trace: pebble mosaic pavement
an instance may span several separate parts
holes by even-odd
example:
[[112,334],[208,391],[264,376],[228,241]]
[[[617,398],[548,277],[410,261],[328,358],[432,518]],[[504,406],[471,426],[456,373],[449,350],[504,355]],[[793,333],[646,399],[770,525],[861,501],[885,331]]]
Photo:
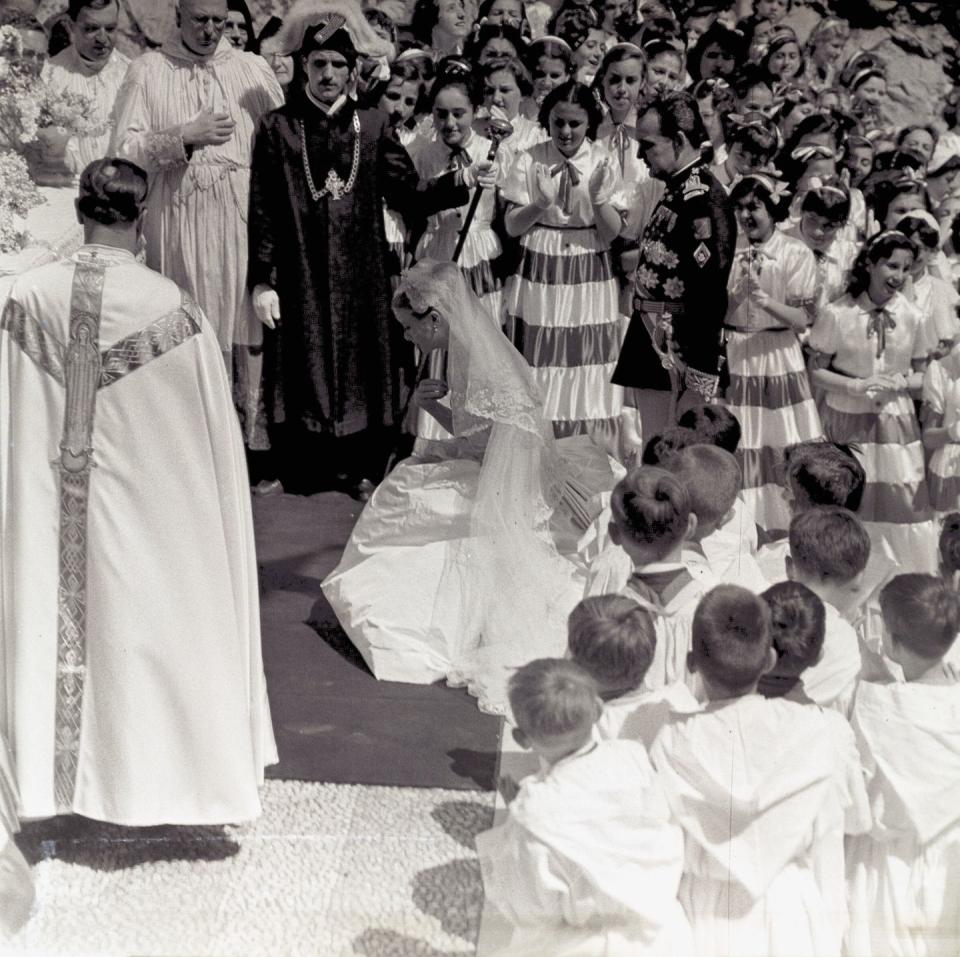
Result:
[[228,828],[174,828],[126,829],[75,819],[57,819],[25,826],[18,842],[32,863],[38,901],[29,924],[5,948],[6,953],[40,955],[149,955],[153,957],[275,957],[459,957],[474,954],[484,898],[473,838],[493,822],[495,794],[484,792],[267,781],[263,791],[264,815],[254,823]]

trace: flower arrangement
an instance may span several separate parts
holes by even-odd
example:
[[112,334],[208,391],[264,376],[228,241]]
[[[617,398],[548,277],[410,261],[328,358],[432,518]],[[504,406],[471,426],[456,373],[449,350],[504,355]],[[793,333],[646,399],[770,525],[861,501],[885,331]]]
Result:
[[93,134],[97,128],[93,118],[93,102],[81,94],[52,89],[21,64],[23,49],[19,32],[11,25],[0,26],[0,147],[23,153],[28,153],[43,129],[53,129],[65,136]]
[[0,149],[0,253],[16,252],[23,248],[27,241],[24,218],[30,209],[43,203],[44,199],[30,177],[27,163],[22,156],[10,149]]

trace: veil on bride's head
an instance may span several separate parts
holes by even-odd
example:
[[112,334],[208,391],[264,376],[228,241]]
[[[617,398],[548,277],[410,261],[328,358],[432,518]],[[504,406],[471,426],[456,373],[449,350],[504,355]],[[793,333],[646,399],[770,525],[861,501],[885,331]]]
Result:
[[569,576],[551,543],[548,522],[562,479],[551,422],[544,417],[543,402],[528,363],[488,315],[454,263],[423,260],[403,275],[394,302],[422,314],[434,309],[449,325],[447,377],[455,434],[459,436],[490,429],[471,510],[470,534],[448,549],[441,588],[455,590],[464,609],[458,647],[452,650],[454,665],[451,680],[468,686],[485,709],[502,712],[506,706],[506,684],[512,669],[533,658],[551,656],[565,645],[565,617],[570,608],[561,600]]
[[543,416],[543,403],[528,364],[491,320],[455,263],[424,259],[404,273],[394,298],[394,305],[408,305],[416,315],[433,309],[445,320],[449,328],[448,379],[455,434],[464,435],[495,423],[513,426],[540,436],[546,444],[552,442],[552,429]]

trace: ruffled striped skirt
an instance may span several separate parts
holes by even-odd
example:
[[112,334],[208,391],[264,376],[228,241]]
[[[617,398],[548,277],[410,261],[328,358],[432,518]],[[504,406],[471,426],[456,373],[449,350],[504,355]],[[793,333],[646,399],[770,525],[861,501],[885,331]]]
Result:
[[952,442],[935,451],[929,461],[927,477],[930,502],[932,508],[938,512],[947,512],[960,510],[960,443]]
[[937,542],[936,526],[931,514],[925,472],[925,456],[912,399],[906,394],[895,396],[878,409],[872,398],[829,393],[823,408],[823,424],[827,437],[832,441],[857,445],[867,480],[859,516],[875,534],[885,539],[900,563],[902,572],[934,572],[936,568]]
[[[468,233],[458,261],[458,266],[492,322],[500,328],[503,323],[503,300],[502,281],[495,270],[495,263],[502,251],[499,238],[489,225],[474,223]],[[417,246],[416,260],[431,259],[439,261],[451,261],[459,233],[452,229],[435,229],[424,234]],[[417,438],[430,441],[450,439],[451,435],[429,414],[420,411],[417,421]],[[446,352],[438,351],[431,356],[427,377],[432,378],[446,378]]]
[[613,454],[618,454],[620,417],[624,390],[611,382],[628,322],[618,309],[618,290],[609,250],[602,247],[595,228],[554,228],[535,226],[521,239],[521,257],[517,273],[508,280],[505,292],[506,332],[530,364],[544,400],[544,407],[558,437],[586,433]]
[[813,398],[800,344],[795,333],[789,330],[752,332],[727,332],[726,352],[730,379],[726,403],[741,424],[742,436],[737,457],[742,470],[744,499],[754,512],[764,540],[781,535],[788,529],[791,515],[785,488],[784,454],[786,449],[797,443],[821,438],[823,434],[819,413]]

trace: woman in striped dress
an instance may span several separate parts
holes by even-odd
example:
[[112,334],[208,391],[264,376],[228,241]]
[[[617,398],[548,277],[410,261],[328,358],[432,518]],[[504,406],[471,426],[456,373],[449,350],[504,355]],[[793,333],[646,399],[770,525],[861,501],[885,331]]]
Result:
[[[473,131],[476,108],[480,105],[482,93],[475,76],[471,73],[457,71],[441,75],[435,82],[429,96],[437,138],[413,151],[412,158],[422,181],[434,180],[453,169],[464,168],[487,159],[492,143]],[[473,292],[479,297],[485,312],[496,326],[502,323],[502,283],[495,273],[494,264],[501,252],[500,242],[492,226],[496,207],[495,191],[485,190],[467,235],[458,263]],[[416,259],[451,260],[466,217],[468,206],[438,212],[431,216],[416,247]]]
[[[492,142],[473,131],[476,107],[481,103],[481,91],[475,75],[464,67],[440,74],[430,91],[430,102],[436,138],[428,142],[420,141],[410,153],[422,182],[429,181],[457,168],[464,168],[487,159]],[[503,283],[495,264],[502,251],[500,241],[493,227],[496,205],[496,191],[484,190],[457,263],[472,291],[476,294],[489,321],[498,328],[502,327]],[[415,258],[451,261],[467,214],[468,206],[440,211],[428,218],[425,230],[416,245]],[[451,436],[433,417],[421,413],[418,417],[417,434],[421,440],[446,440]],[[431,378],[443,378],[446,355],[436,351],[431,357],[429,374]]]
[[765,173],[749,173],[733,188],[731,199],[736,211],[740,235],[728,285],[730,295],[726,322],[726,353],[730,380],[726,402],[741,424],[742,438],[737,454],[743,474],[743,492],[765,540],[787,533],[791,516],[783,485],[784,452],[792,445],[822,437],[822,428],[810,386],[798,335],[807,330],[817,292],[817,270],[814,256],[804,243],[777,229],[777,223],[785,219],[790,205],[785,183]]
[[872,238],[858,256],[846,295],[821,311],[810,333],[812,381],[827,393],[822,411],[825,433],[831,441],[858,445],[868,480],[859,514],[873,535],[885,539],[906,572],[935,572],[936,534],[929,507],[924,452],[912,397],[921,391],[924,365],[934,345],[921,312],[900,292],[909,275],[917,251],[912,241],[901,233],[889,229]]
[[622,226],[621,212],[610,203],[618,178],[607,150],[593,141],[602,114],[590,88],[570,80],[547,95],[541,110],[541,121],[552,138],[523,152],[514,162],[502,192],[509,205],[505,220],[508,233],[521,238],[521,260],[516,274],[508,281],[505,293],[508,335],[530,364],[544,398],[545,414],[552,420],[557,437],[585,433],[616,455],[623,390],[610,381],[621,347],[625,323],[618,309],[618,291],[609,248]]

